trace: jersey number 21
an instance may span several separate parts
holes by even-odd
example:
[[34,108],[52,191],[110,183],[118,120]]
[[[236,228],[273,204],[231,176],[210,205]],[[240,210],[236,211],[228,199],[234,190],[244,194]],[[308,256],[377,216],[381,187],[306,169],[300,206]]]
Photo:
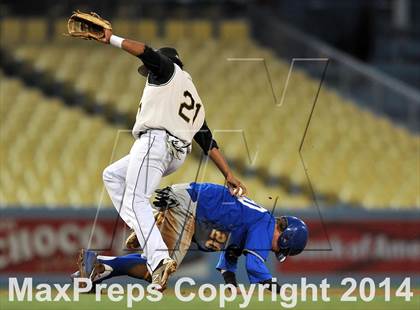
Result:
[[192,119],[193,124],[201,108],[201,104],[200,103],[196,103],[190,92],[186,90],[185,92],[184,90],[184,97],[188,99],[189,97],[189,103],[185,102],[181,103],[179,109],[178,113],[181,118],[183,118],[188,124],[191,120],[191,118],[187,116],[184,112],[185,109],[189,111],[194,110],[195,110],[194,115]]

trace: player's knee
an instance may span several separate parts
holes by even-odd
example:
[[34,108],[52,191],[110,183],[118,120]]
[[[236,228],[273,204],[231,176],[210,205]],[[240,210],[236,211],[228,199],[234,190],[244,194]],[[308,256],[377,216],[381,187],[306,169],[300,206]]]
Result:
[[[132,192],[132,194],[124,195],[123,201],[123,205],[126,206],[132,206],[132,208],[136,211],[134,212],[138,211],[141,212],[145,206],[149,206],[150,204],[150,198],[140,191],[135,191],[137,192]],[[126,192],[127,194],[127,189]]]
[[141,193],[137,193],[134,198],[134,201],[136,205],[140,205],[142,206],[151,204],[149,199],[145,194]]

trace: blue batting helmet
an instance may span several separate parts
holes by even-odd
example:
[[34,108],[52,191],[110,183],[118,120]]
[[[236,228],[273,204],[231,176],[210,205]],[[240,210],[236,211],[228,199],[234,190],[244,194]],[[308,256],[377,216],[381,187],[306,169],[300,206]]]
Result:
[[285,260],[287,256],[291,256],[296,255],[302,252],[305,247],[307,243],[308,237],[308,229],[306,224],[300,219],[296,217],[292,216],[281,216],[282,232],[277,242],[280,249],[276,254],[277,259],[281,262]]

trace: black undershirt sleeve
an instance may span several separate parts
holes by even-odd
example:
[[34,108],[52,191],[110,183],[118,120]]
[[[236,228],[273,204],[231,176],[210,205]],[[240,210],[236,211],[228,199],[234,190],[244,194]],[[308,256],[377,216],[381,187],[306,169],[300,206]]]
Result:
[[[230,271],[226,271],[222,273],[223,279],[224,277],[225,284],[231,284],[237,287],[238,285],[235,273]],[[259,284],[268,284],[270,285],[267,289],[271,291],[275,290],[278,295],[280,292],[280,286],[277,282],[272,280],[273,279],[269,279],[264,281],[259,282]]]
[[205,120],[200,130],[195,134],[194,139],[199,145],[205,154],[207,155],[210,150],[214,148],[218,148],[217,142],[213,139],[212,134],[210,130],[207,125],[206,121]]
[[268,284],[270,285],[267,289],[271,291],[273,291],[273,289],[278,293],[280,293],[280,286],[277,282],[272,280],[273,279],[269,279],[267,280],[261,281],[258,283],[263,284]]
[[231,284],[237,287],[238,285],[235,273],[230,271],[226,271],[222,273],[223,279],[224,277],[225,284]]
[[150,72],[149,77],[149,82],[153,84],[159,84],[157,85],[163,84],[170,80],[174,72],[175,68],[174,64],[169,58],[162,54],[157,52],[151,48],[146,45],[143,53],[137,57],[144,63],[144,64],[149,71]]

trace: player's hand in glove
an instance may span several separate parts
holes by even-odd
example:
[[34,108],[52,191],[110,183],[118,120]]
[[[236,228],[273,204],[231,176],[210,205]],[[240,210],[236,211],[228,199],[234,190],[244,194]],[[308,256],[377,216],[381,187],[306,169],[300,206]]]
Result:
[[247,194],[247,190],[245,186],[232,174],[228,174],[226,177],[226,182],[231,194],[235,196],[239,197],[243,196]]
[[104,37],[99,40],[99,41],[103,43],[108,44],[110,43],[110,39],[113,33],[112,34],[112,29],[104,29],[104,35],[105,33]]
[[68,21],[68,35],[75,37],[81,38],[87,40],[94,40],[99,41],[105,43],[109,43],[109,39],[112,33],[112,27],[110,22],[102,18],[97,14],[93,12],[89,13],[84,13],[80,11],[75,11],[71,16]]

